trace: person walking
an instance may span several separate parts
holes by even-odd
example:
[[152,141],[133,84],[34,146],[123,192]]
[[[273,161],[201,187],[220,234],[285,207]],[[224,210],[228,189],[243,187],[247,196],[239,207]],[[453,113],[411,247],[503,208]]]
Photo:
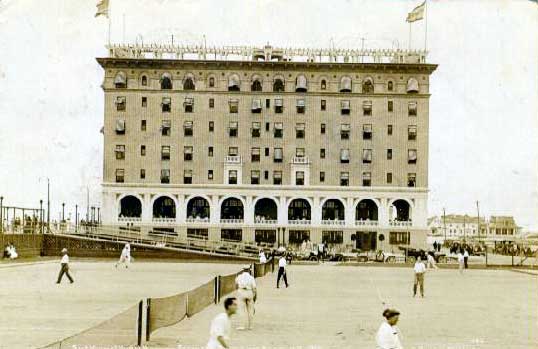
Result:
[[263,250],[260,250],[259,255],[259,263],[263,264],[267,262],[267,259]]
[[463,262],[465,265],[465,269],[468,269],[469,267],[469,252],[467,248],[463,251]]
[[401,336],[400,331],[396,325],[399,319],[400,314],[397,310],[393,309],[385,309],[382,315],[385,319],[379,328],[376,335],[376,339],[377,349],[403,349],[400,338]]
[[464,257],[460,250],[457,255],[458,264],[459,266],[459,270],[460,274],[463,274],[464,264]]
[[70,281],[71,285],[74,281],[69,272],[69,259],[68,252],[66,248],[63,248],[61,252],[62,252],[61,264],[61,268],[56,284],[60,284],[64,274],[65,274]]
[[123,248],[121,253],[119,261],[115,264],[116,269],[117,268],[119,264],[124,264],[126,268],[128,268],[131,260],[130,251],[130,244],[128,243],[126,243]]
[[427,267],[430,268],[434,269],[438,269],[435,259],[433,255],[433,252],[429,252],[431,253],[427,253]]
[[426,267],[422,261],[420,256],[418,256],[414,266],[414,276],[415,274],[414,280],[413,293],[413,297],[415,297],[417,292],[417,286],[421,286],[420,287],[421,296],[424,297],[424,275],[426,271]]
[[230,319],[237,311],[238,304],[237,306],[236,298],[230,297],[225,299],[224,304],[225,312],[219,314],[212,320],[210,328],[210,338],[206,347],[208,349],[215,349],[230,348],[228,342],[230,338],[231,332],[231,321]]
[[279,266],[277,280],[277,288],[279,288],[279,283],[282,276],[284,281],[287,289],[288,285],[289,286],[287,279],[286,270],[286,264],[287,266],[286,258],[283,256],[281,256],[279,260]]
[[433,246],[434,251],[437,251],[437,246],[438,246],[436,241],[434,241]]
[[243,307],[244,306],[246,314],[246,323],[244,327],[238,327],[237,330],[242,330],[247,329],[251,331],[254,312],[254,304],[257,299],[257,292],[255,279],[250,273],[250,265],[245,265],[241,274],[237,276],[235,282],[238,293],[239,304]]

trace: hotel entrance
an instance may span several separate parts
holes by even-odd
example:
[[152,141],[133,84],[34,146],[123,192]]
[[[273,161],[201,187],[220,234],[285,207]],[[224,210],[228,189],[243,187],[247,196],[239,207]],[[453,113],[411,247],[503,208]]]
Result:
[[377,248],[377,232],[356,232],[355,237],[356,248],[361,250],[364,251],[375,251]]

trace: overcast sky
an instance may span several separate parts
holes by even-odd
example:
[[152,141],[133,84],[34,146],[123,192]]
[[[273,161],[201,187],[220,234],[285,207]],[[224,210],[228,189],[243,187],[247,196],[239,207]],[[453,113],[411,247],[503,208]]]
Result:
[[[440,214],[445,206],[448,213],[476,213],[476,200],[480,200],[481,214],[514,215],[520,225],[538,230],[538,7],[535,2],[522,0],[440,1],[428,0],[428,61],[440,65],[431,78],[430,127],[430,215]],[[52,217],[57,218],[62,202],[66,202],[67,212],[73,212],[76,203],[85,207],[86,187],[90,190],[91,204],[99,204],[102,155],[103,93],[100,86],[104,74],[94,57],[104,56],[108,25],[104,17],[94,18],[96,0],[0,0],[0,195],[4,196],[4,204],[39,207],[39,198],[46,198],[46,176],[51,180]],[[336,47],[360,47],[362,37],[366,47],[408,47],[409,28],[404,17],[419,1],[373,0],[212,0],[111,0],[113,42],[123,41],[123,19],[125,15],[125,41],[134,42],[139,34],[145,42],[169,42],[172,34],[176,43],[200,43],[205,33],[208,45],[256,45],[329,47],[332,38]],[[416,49],[424,47],[424,21],[413,24],[412,44]]]

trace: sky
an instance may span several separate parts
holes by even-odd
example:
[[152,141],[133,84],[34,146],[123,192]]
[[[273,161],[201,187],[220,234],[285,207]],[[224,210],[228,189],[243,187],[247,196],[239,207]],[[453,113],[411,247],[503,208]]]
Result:
[[[476,213],[476,201],[480,202],[480,215],[514,215],[519,226],[538,231],[538,6],[536,2],[523,0],[427,0],[427,33],[428,63],[440,64],[430,79],[430,92],[429,215],[439,215],[445,207],[447,213]],[[90,197],[90,206],[99,205],[102,159],[103,92],[100,87],[104,73],[94,58],[106,56],[108,21],[103,17],[94,18],[97,0],[0,0],[0,195],[4,197],[4,205],[38,207],[40,198],[46,201],[48,177],[51,184],[51,218],[58,218],[62,202],[66,202],[66,216],[74,213],[75,203],[85,209],[87,191]],[[171,42],[189,44],[201,43],[205,34],[207,45],[262,45],[269,43],[275,46],[360,48],[363,42],[366,48],[425,48],[425,20],[414,23],[409,44],[409,26],[405,21],[406,15],[421,1],[391,0],[111,0],[111,42]]]

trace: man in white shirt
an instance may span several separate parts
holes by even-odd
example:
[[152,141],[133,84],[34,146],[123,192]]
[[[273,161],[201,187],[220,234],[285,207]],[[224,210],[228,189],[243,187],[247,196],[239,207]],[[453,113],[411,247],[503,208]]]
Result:
[[465,269],[468,269],[468,265],[469,253],[467,248],[465,249],[464,250],[464,255],[463,253],[464,261],[464,265]]
[[250,265],[245,265],[241,274],[237,276],[235,281],[236,287],[238,294],[239,303],[245,307],[247,321],[246,322],[246,326],[238,328],[240,330],[246,329],[251,330],[254,310],[254,303],[257,299],[257,292],[255,279],[250,273]]
[[228,342],[230,338],[231,330],[231,324],[230,317],[237,312],[237,305],[236,298],[230,297],[231,298],[226,298],[224,302],[225,312],[219,314],[212,320],[210,330],[210,338],[207,345],[207,349],[216,349],[229,348]]
[[319,243],[317,247],[318,247],[318,259],[323,260],[325,256],[324,251],[324,245],[323,243]]
[[119,264],[124,264],[127,269],[128,267],[131,259],[130,254],[130,244],[128,243],[126,243],[123,248],[121,254],[119,261],[118,261],[115,266],[117,269],[118,265]]
[[399,319],[399,311],[392,309],[387,309],[383,312],[383,316],[387,319],[380,326],[376,335],[376,339],[377,349],[403,349],[400,339],[400,332],[396,325]]
[[464,264],[464,257],[460,250],[457,255],[458,262],[459,266],[459,270],[460,274],[463,274]]
[[259,255],[259,261],[262,265],[263,264],[267,262],[267,259],[263,250],[260,250]]
[[277,279],[277,288],[279,288],[279,286],[280,278],[283,277],[286,287],[290,286],[288,284],[286,272],[286,266],[287,264],[285,256],[281,256],[279,260],[279,267]]
[[67,249],[63,247],[62,252],[61,265],[61,269],[57,280],[57,284],[60,284],[64,274],[65,274],[70,281],[70,283],[73,283],[74,281],[69,272],[69,257],[67,253]]
[[414,266],[414,272],[415,276],[414,280],[413,293],[414,291],[413,297],[415,297],[417,292],[417,286],[420,285],[420,288],[421,296],[424,297],[424,274],[426,271],[426,267],[422,261],[420,256],[418,256],[416,262]]
[[[436,264],[434,256],[433,257],[432,253],[427,253],[427,267],[429,268],[438,269],[437,265]],[[433,253],[435,253],[434,251]]]

